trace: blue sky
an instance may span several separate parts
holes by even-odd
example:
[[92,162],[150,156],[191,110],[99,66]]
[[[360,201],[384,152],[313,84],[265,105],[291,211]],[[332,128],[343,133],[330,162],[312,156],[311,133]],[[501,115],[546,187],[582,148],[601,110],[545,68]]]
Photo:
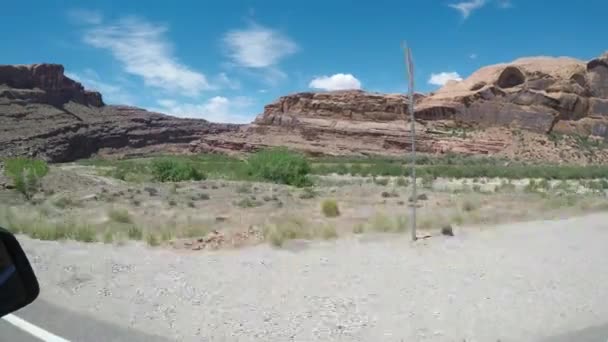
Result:
[[242,1],[61,1],[11,1],[3,4],[0,29],[3,33],[0,64],[61,63],[69,75],[81,81],[86,87],[102,91],[106,103],[134,105],[179,116],[196,117],[225,122],[248,122],[263,110],[264,105],[285,94],[302,91],[354,88],[383,92],[407,92],[400,42],[405,39],[412,48],[416,65],[416,91],[431,91],[450,78],[466,77],[482,66],[534,55],[569,56],[587,60],[608,50],[605,34],[605,15],[608,11],[608,2],[604,0],[585,0],[578,3],[570,0],[383,0],[369,1],[335,0],[281,1],[276,0]]

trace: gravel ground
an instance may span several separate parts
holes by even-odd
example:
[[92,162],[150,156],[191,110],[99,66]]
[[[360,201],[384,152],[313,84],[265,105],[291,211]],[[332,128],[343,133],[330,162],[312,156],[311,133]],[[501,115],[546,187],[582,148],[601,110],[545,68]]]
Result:
[[242,249],[198,252],[154,249],[138,244],[119,246],[65,242],[46,242],[20,237],[40,279],[43,299],[78,312],[91,314],[98,319],[182,341],[516,341],[538,340],[608,322],[608,247],[608,214],[598,214],[567,220],[534,222],[481,229],[463,229],[453,238],[435,237],[411,244],[405,235],[365,236],[342,239],[333,242],[293,243],[287,249],[279,250],[264,245]]

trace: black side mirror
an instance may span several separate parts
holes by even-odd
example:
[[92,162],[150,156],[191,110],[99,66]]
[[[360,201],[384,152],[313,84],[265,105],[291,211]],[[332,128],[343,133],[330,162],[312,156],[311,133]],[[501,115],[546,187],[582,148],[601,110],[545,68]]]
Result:
[[17,310],[33,302],[39,296],[39,285],[35,275],[27,258],[19,243],[12,233],[0,227],[0,317]]

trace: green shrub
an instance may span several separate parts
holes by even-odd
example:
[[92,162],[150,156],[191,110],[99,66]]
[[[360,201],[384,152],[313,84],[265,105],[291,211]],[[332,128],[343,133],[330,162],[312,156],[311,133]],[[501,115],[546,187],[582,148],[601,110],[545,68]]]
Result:
[[311,169],[309,163],[305,157],[299,154],[294,153],[282,148],[258,152],[249,157],[247,161],[248,171],[249,175],[257,178],[273,182],[291,185],[299,187],[303,187],[311,184],[308,175]]
[[336,217],[340,215],[340,213],[338,205],[336,200],[331,199],[327,199],[322,202],[321,207],[323,214],[327,217]]
[[31,199],[34,194],[40,189],[40,184],[41,180],[48,172],[48,166],[45,161],[41,160],[26,158],[9,158],[4,161],[5,167],[5,174],[12,180],[16,190],[23,194],[27,199]]
[[190,162],[168,158],[153,161],[152,165],[152,173],[155,180],[162,182],[177,182],[181,181],[194,180],[196,181],[206,179],[205,175],[196,169]]

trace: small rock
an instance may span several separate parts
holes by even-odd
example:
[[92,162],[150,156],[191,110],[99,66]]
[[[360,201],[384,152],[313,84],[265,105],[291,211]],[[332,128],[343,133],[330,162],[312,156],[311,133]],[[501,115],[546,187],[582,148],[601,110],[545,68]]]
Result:
[[454,234],[453,229],[451,225],[446,225],[441,228],[441,234],[447,236],[454,236]]
[[226,217],[220,216],[218,216],[215,218],[216,222],[223,222],[227,221],[228,218]]

